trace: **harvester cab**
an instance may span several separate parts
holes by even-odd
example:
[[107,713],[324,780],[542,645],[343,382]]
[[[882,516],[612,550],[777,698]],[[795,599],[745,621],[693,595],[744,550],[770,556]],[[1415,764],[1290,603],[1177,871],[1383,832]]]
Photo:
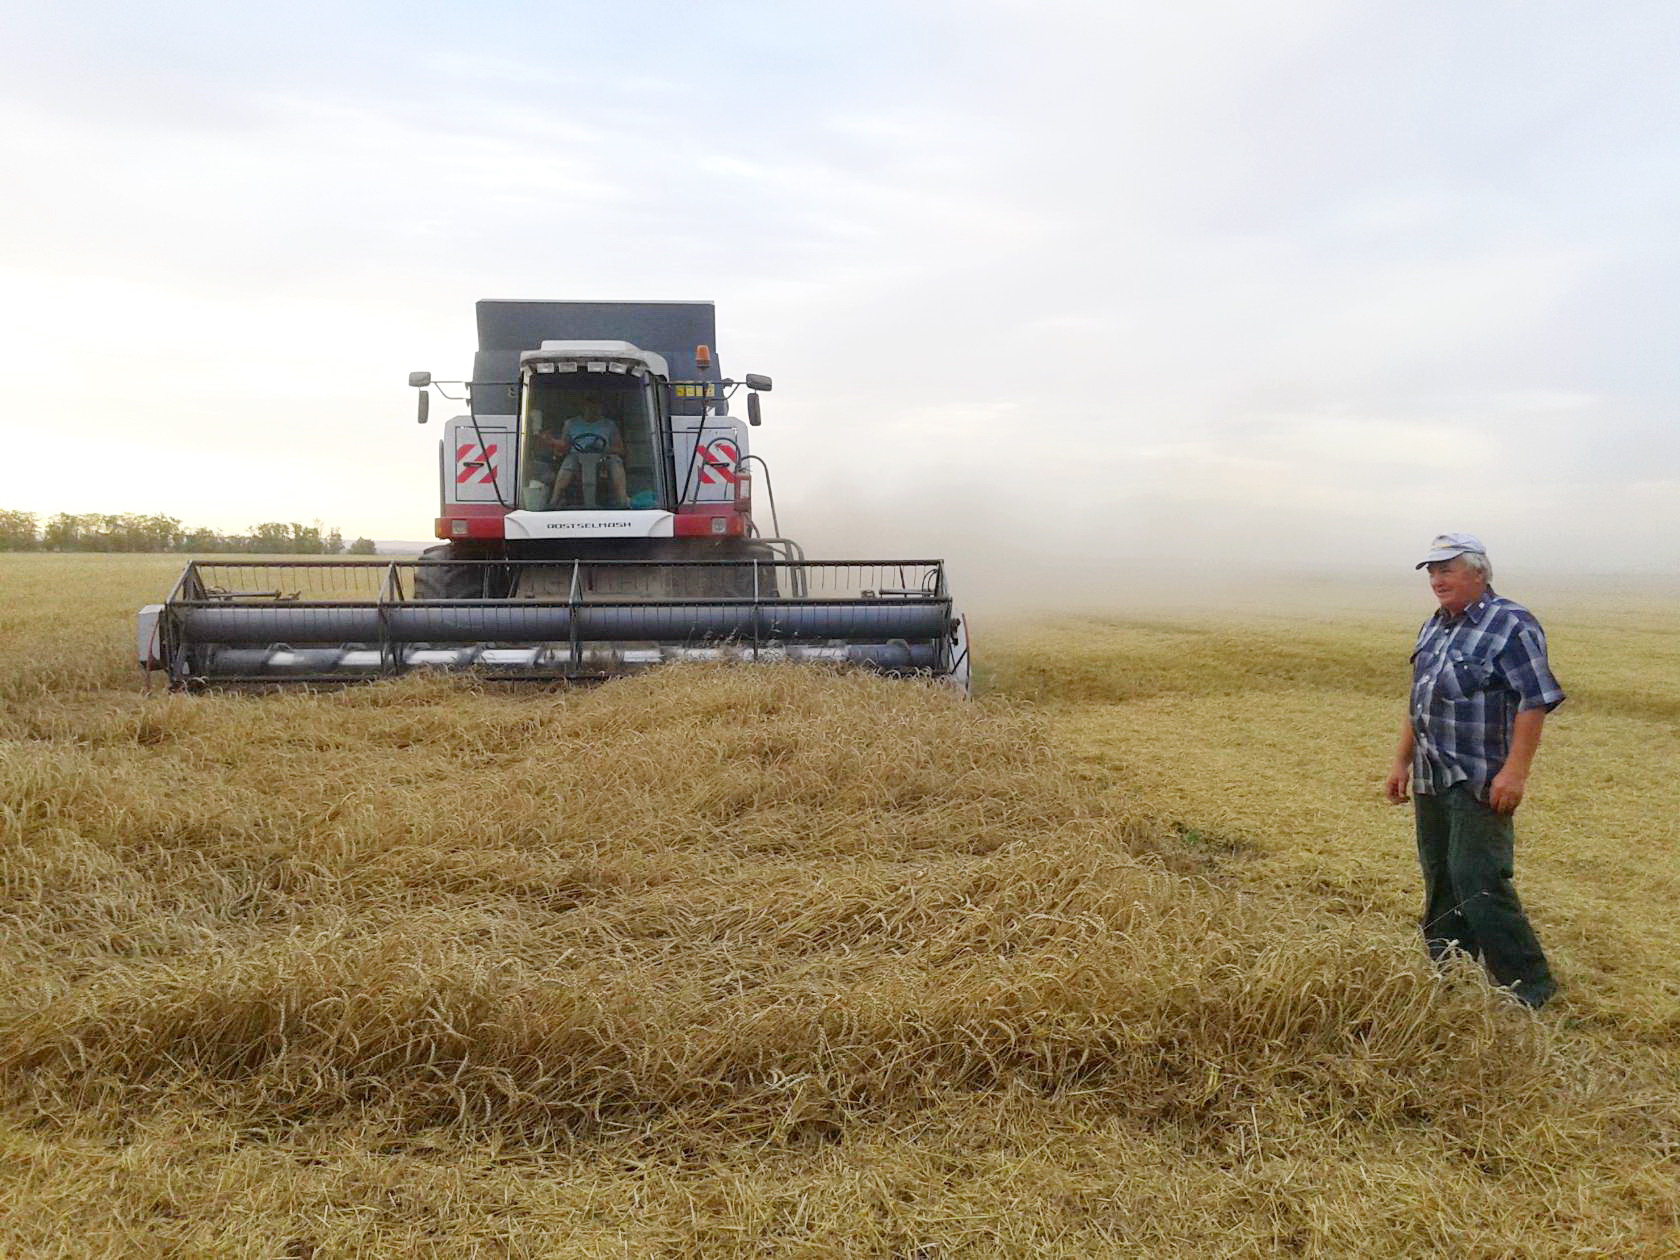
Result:
[[[747,427],[729,414],[730,398],[743,386],[754,392],[749,414],[758,418],[757,391],[770,389],[770,379],[753,375],[738,383],[723,376],[715,355],[715,314],[708,303],[571,303],[486,301],[477,307],[480,344],[467,392],[472,412],[450,419],[440,451],[441,492],[437,534],[451,545],[433,552],[437,559],[475,559],[511,551],[523,558],[544,558],[553,548],[524,545],[561,543],[599,558],[700,558],[692,546],[675,550],[640,540],[684,538],[720,543],[754,537]],[[732,558],[730,547],[712,547],[710,558]],[[423,389],[432,383],[429,373],[416,373]]]
[[[755,524],[752,467],[760,469],[775,522],[767,468],[747,447],[769,377],[723,377],[715,353],[715,317],[711,303],[479,302],[479,348],[463,395],[424,372],[410,374],[426,422],[430,390],[469,402],[469,410],[448,420],[439,450],[438,544],[416,561],[191,563],[166,603],[141,614],[141,659],[180,686],[217,682],[330,681],[396,674],[415,667],[465,668],[509,679],[590,679],[670,660],[789,659],[854,664],[893,674],[938,676],[968,690],[967,627],[952,605],[942,561],[820,561],[808,559],[797,543]],[[747,389],[747,424],[730,413],[731,398]]]

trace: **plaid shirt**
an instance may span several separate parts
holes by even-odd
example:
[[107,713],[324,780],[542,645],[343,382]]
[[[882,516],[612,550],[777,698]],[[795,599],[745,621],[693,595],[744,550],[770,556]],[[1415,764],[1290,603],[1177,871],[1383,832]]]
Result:
[[1490,587],[1481,598],[1452,619],[1439,610],[1422,626],[1412,658],[1413,677],[1410,695],[1411,727],[1414,735],[1413,788],[1429,796],[1465,781],[1481,800],[1508,756],[1515,713],[1534,708],[1554,709],[1565,697],[1547,662],[1545,634],[1529,610],[1496,594]]

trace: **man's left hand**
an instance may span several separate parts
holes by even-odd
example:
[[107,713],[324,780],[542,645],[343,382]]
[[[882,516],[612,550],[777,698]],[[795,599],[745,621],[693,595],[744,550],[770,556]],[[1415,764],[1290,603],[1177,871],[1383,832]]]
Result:
[[1522,801],[1526,786],[1526,776],[1505,768],[1497,774],[1490,784],[1488,796],[1488,804],[1497,814],[1513,814]]

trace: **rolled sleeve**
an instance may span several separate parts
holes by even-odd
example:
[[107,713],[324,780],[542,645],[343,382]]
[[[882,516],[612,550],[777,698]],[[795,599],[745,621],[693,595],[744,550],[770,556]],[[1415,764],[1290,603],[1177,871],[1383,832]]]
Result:
[[1500,669],[1508,686],[1518,695],[1518,712],[1539,708],[1550,711],[1563,702],[1565,694],[1550,668],[1547,656],[1545,637],[1537,625],[1525,625],[1512,634],[1498,657]]

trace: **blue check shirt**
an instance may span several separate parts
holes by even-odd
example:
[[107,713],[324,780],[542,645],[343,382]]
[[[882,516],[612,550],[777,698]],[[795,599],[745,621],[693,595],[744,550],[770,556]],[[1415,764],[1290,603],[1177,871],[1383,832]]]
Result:
[[1489,590],[1459,615],[1448,619],[1440,610],[1422,625],[1412,658],[1413,674],[1410,698],[1411,727],[1414,735],[1413,790],[1426,795],[1440,794],[1457,783],[1467,783],[1478,798],[1485,801],[1490,783],[1507,759],[1515,713],[1534,708],[1554,709],[1566,697],[1548,664],[1545,637],[1540,624],[1527,609]]

